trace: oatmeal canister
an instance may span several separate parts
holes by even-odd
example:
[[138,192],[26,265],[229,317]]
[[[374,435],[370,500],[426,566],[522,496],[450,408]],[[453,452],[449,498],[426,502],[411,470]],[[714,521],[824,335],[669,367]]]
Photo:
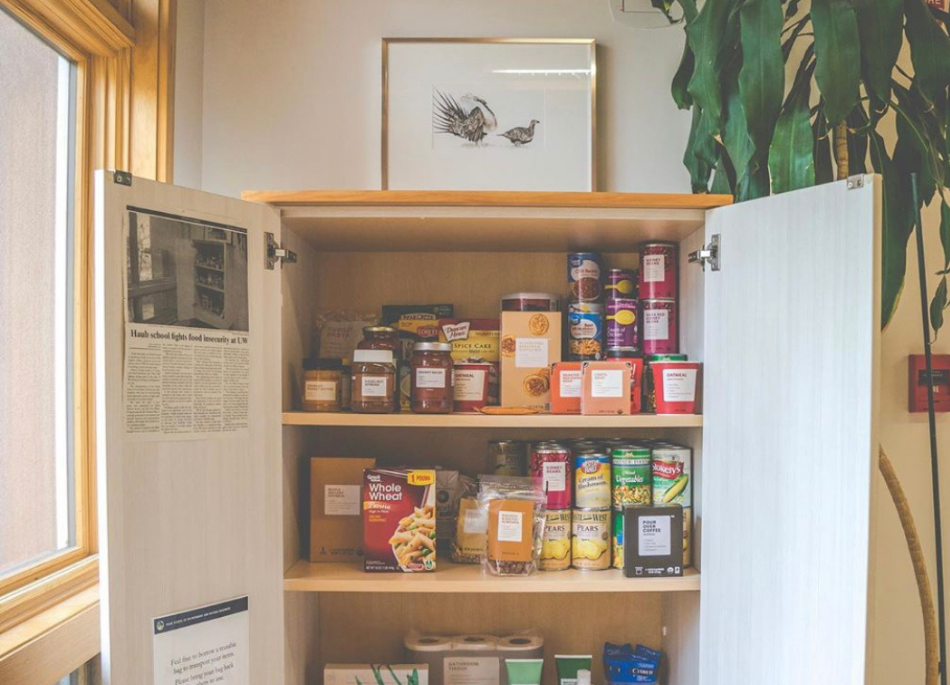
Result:
[[650,447],[634,445],[614,447],[611,452],[612,466],[612,506],[620,508],[626,505],[652,505],[652,499],[653,465]]
[[580,252],[568,254],[568,279],[572,296],[579,302],[595,302],[599,300],[601,295],[601,274],[602,270],[601,255],[591,252]]
[[677,298],[677,261],[678,247],[675,243],[655,242],[641,245],[640,250],[639,289],[639,297],[646,299]]
[[635,272],[627,269],[612,268],[607,271],[606,283],[604,288],[607,300],[615,299],[634,298],[636,289],[636,281],[637,277]]
[[615,508],[613,511],[613,519],[612,526],[613,530],[612,541],[612,567],[623,570],[624,566],[624,519],[623,510]]
[[641,338],[644,355],[670,354],[679,352],[677,309],[677,301],[672,299],[646,299],[641,301]]
[[599,360],[603,358],[604,312],[604,305],[596,303],[576,302],[568,305],[568,343],[569,361],[580,361]]
[[679,354],[662,354],[660,355],[651,355],[645,361],[642,376],[643,399],[642,408],[643,412],[656,413],[656,395],[653,381],[652,364],[659,362],[681,362],[687,360],[687,355]]
[[541,479],[546,493],[546,505],[548,510],[571,509],[572,492],[571,463],[571,451],[564,445],[553,442],[543,442],[535,445],[531,452],[530,476]]
[[572,564],[574,568],[582,570],[607,570],[611,565],[611,531],[610,526],[611,510],[574,509],[572,517]]
[[658,445],[653,448],[652,462],[653,482],[653,501],[655,505],[670,504],[678,504],[685,508],[691,507],[691,450],[687,447],[667,445]]
[[576,455],[575,460],[575,507],[585,509],[601,509],[611,507],[611,468],[610,457],[606,454],[598,452],[586,452]]
[[638,320],[639,302],[632,298],[613,298],[606,301],[606,346],[609,350],[613,348],[629,350],[639,350]]
[[546,518],[542,549],[539,564],[540,571],[558,571],[570,568],[571,562],[571,524],[572,518],[570,510],[555,510],[546,512]]
[[526,444],[521,442],[506,440],[489,442],[489,453],[490,467],[495,475],[516,476],[525,476],[526,467]]
[[453,388],[454,412],[474,412],[489,404],[491,378],[495,365],[487,362],[455,362],[453,369]]

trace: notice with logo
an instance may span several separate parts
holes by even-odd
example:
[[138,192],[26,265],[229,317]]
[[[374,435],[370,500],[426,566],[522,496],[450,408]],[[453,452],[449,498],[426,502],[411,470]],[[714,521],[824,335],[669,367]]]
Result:
[[153,663],[154,685],[249,685],[249,647],[248,596],[242,596],[231,600],[155,618],[152,622],[153,638]]

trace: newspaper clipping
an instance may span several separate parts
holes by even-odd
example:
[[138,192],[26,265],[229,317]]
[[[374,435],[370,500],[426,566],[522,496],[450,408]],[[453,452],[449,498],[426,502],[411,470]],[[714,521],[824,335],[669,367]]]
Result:
[[126,329],[124,371],[125,427],[130,436],[152,439],[196,439],[211,435],[240,434],[248,430],[250,363],[249,341],[247,232],[243,229],[129,207],[127,228]]

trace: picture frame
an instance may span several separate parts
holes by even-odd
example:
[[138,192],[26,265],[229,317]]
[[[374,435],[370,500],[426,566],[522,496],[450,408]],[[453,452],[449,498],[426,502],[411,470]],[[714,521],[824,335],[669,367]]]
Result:
[[596,191],[596,42],[589,39],[467,38],[383,38],[382,43],[382,116],[381,185],[384,190],[550,191],[575,192]]

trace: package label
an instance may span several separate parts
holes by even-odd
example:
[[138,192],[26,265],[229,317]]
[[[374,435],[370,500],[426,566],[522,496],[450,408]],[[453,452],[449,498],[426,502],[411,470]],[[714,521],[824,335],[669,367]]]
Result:
[[560,389],[559,393],[562,398],[575,397],[579,398],[581,396],[582,384],[582,371],[564,371],[560,372]]
[[327,484],[324,488],[324,515],[331,516],[360,516],[360,485],[349,485]]
[[317,381],[307,380],[304,385],[304,397],[305,401],[335,401],[337,394],[337,383],[334,381]]
[[536,368],[545,367],[549,364],[548,347],[548,339],[544,338],[516,338],[515,365],[518,368]]
[[665,256],[662,254],[644,255],[641,267],[642,278],[644,282],[663,282],[665,278]]
[[639,519],[640,529],[638,539],[638,551],[640,556],[667,556],[671,554],[671,516],[644,516]]
[[428,368],[417,368],[415,374],[416,387],[421,388],[436,388],[440,389],[446,387],[446,381],[448,373],[446,369]]
[[664,397],[667,402],[694,402],[695,398],[697,381],[696,378],[697,370],[689,369],[671,369],[663,371],[663,387]]
[[469,534],[483,534],[488,532],[488,520],[487,511],[483,511],[481,508],[467,509],[464,515],[463,532]]
[[488,371],[482,370],[455,370],[454,375],[454,397],[455,401],[479,401],[484,399],[485,387],[485,376]]
[[660,309],[658,310],[647,310],[643,312],[644,332],[644,340],[659,340],[664,341],[669,338],[669,310]]
[[603,398],[613,398],[624,397],[630,393],[629,384],[624,384],[624,373],[619,370],[591,370],[591,393],[592,397]]
[[374,376],[364,375],[360,377],[362,378],[361,391],[364,397],[385,397],[387,394],[387,376]]
[[518,543],[522,542],[523,516],[522,512],[510,511],[499,511],[498,532],[497,538],[501,542],[513,542]]
[[446,657],[443,662],[443,685],[498,685],[500,662],[499,657],[479,657],[467,656],[465,657]]
[[544,462],[542,470],[542,474],[543,486],[546,492],[562,492],[566,490],[566,480],[567,466],[566,462]]

